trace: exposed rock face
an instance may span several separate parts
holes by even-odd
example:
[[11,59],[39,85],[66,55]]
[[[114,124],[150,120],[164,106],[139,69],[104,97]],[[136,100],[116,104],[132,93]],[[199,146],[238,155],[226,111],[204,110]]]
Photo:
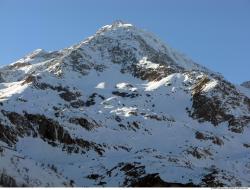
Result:
[[[210,82],[209,78],[204,77],[197,83],[193,89],[193,106],[192,104],[193,111],[191,112],[191,116],[198,119],[202,122],[206,121],[210,121],[213,125],[217,126],[219,124],[223,122],[228,122],[229,129],[234,132],[239,133],[243,131],[245,126],[247,126],[250,122],[250,116],[245,116],[237,117],[227,111],[229,110],[228,106],[233,107],[241,105],[241,101],[245,108],[249,113],[249,98],[245,96],[236,91],[235,87],[229,83],[225,81],[221,81],[220,85],[218,85],[214,88],[212,93],[208,94],[202,91],[205,85]],[[225,101],[229,103],[225,105]]]
[[77,44],[59,51],[49,52],[39,49],[10,65],[0,69],[0,186],[66,186],[135,187],[230,187],[249,186],[250,172],[249,154],[250,114],[250,99],[246,88],[236,86],[227,81],[220,75],[205,68],[167,46],[154,36],[131,25],[121,22],[102,27],[96,34]]
[[1,141],[5,142],[6,144],[10,145],[14,144],[17,140],[17,135],[13,129],[12,131],[12,129],[5,126],[1,124],[0,125],[0,131],[1,129],[0,137]]
[[87,130],[89,130],[89,131],[95,128],[99,127],[98,124],[93,122],[94,123],[89,122],[87,119],[83,118],[70,118],[69,122],[72,123],[76,124],[81,126]]
[[4,173],[3,173],[1,174],[0,175],[0,183],[1,187],[17,187],[17,185],[15,179],[9,176]]
[[[24,116],[14,112],[8,112],[1,110],[8,118],[12,124],[16,126],[16,132],[12,129],[7,129],[3,126],[0,126],[2,130],[2,140],[7,143],[15,143],[18,136],[24,137],[25,135],[30,136],[36,137],[39,135],[42,139],[46,141],[50,144],[54,146],[59,146],[58,142],[66,145],[66,150],[69,152],[76,151],[74,152],[79,152],[79,147],[85,149],[89,150],[91,149],[95,150],[98,154],[102,154],[103,150],[100,145],[98,145],[95,143],[86,141],[86,140],[76,138],[72,138],[68,132],[57,122],[53,120],[42,115],[36,114],[31,114],[25,113]],[[90,130],[95,126],[82,118],[75,118],[74,121],[78,121],[78,123]]]

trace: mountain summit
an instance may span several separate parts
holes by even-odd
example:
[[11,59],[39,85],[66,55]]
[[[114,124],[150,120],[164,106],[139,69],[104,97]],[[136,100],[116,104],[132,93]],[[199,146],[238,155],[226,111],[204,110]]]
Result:
[[117,21],[98,30],[94,35],[75,45],[58,51],[50,52],[38,49],[19,60],[0,69],[0,186],[113,186],[142,186],[188,187],[192,186],[215,187],[250,186],[250,140],[250,102],[249,95],[245,91],[226,80],[223,76],[200,65],[169,47],[153,35],[127,23]]

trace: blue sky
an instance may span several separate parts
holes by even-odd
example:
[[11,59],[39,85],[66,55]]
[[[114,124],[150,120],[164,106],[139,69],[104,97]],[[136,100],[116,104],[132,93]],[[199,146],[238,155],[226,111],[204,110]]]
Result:
[[104,25],[109,24],[118,19],[126,21],[154,33],[169,45],[174,48],[184,53],[199,63],[213,70],[221,73],[229,80],[235,83],[240,83],[246,80],[250,80],[250,0],[0,0],[0,65],[8,64],[22,57],[35,49],[41,48],[49,51],[56,50],[75,44],[91,35],[99,28]]

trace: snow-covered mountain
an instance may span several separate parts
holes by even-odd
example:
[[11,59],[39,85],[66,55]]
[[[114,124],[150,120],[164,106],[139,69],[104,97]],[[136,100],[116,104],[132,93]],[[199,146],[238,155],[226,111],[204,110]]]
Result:
[[132,25],[121,22],[116,22],[111,25],[104,26],[93,35],[80,43],[59,51],[49,52],[39,49],[14,63],[0,69],[0,186],[207,186],[211,187],[226,186],[250,186],[250,100],[248,95],[238,87],[224,79],[220,74],[211,71],[172,49],[163,43],[153,35],[139,29]]

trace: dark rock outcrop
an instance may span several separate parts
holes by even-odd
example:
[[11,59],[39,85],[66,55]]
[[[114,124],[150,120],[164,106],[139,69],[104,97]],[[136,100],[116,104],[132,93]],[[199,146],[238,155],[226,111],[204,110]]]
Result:
[[153,173],[155,174],[148,174],[143,177],[140,178],[133,182],[132,183],[130,186],[133,187],[198,187],[198,186],[192,183],[185,183],[187,184],[182,183],[166,182],[161,179],[158,173]]

